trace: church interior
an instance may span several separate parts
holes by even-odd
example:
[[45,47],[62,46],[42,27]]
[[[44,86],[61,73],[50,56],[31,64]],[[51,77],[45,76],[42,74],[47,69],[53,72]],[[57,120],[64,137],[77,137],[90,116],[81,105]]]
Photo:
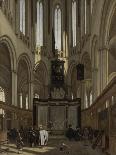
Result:
[[[51,134],[49,140],[50,142],[55,136],[56,141],[61,141],[69,124],[75,129],[77,125],[80,129],[86,128],[91,128],[92,130],[103,131],[102,135],[98,135],[95,146],[105,153],[112,155],[116,155],[116,66],[116,39],[115,35],[116,31],[115,24],[116,20],[116,0],[0,0],[0,144],[7,139],[7,132],[12,129],[28,128],[31,127],[37,128],[42,124]],[[81,154],[82,148],[79,155],[92,155],[92,153],[85,154]],[[75,148],[80,144],[74,142]],[[102,155],[102,153],[97,153],[94,155]],[[28,151],[27,155],[32,155]],[[69,145],[73,145],[71,141]],[[76,155],[74,153],[70,155]],[[45,153],[40,153],[40,155]],[[44,154],[49,155],[49,153]]]

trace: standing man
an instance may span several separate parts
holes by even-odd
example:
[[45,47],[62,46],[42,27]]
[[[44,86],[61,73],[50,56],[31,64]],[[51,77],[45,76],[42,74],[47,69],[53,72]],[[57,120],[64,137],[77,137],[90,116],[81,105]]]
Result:
[[31,127],[29,131],[29,139],[30,147],[33,147],[34,146],[36,137],[35,132],[33,129],[33,127]]

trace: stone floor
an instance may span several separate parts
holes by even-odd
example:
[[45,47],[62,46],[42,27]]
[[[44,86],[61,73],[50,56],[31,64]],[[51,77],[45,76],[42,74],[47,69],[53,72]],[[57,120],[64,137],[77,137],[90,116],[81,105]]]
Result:
[[[22,153],[24,155],[104,155],[99,149],[93,150],[91,147],[91,145],[84,142],[77,142],[73,141],[69,142],[68,140],[64,139],[65,140],[61,139],[50,139],[48,145],[42,148],[38,147],[34,148],[24,147]],[[0,155],[14,155],[18,154],[18,152],[15,145],[13,144],[9,144],[9,150],[6,154],[5,152],[3,153],[0,152]],[[8,146],[2,146],[4,148]],[[60,149],[63,148],[63,150]]]

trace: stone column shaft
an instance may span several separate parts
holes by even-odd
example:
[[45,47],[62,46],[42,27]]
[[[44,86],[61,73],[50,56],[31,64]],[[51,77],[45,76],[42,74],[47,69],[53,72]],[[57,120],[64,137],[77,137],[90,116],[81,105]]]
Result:
[[17,75],[16,71],[12,71],[12,105],[18,106],[17,105]]
[[102,60],[103,64],[102,68],[103,66],[102,75],[102,88],[104,89],[107,84],[108,74],[108,49],[104,49],[102,52]]
[[85,100],[85,81],[82,81],[81,84],[81,101],[82,105],[81,103],[81,108],[84,109],[85,107],[84,98]]
[[100,90],[102,91],[105,87],[107,83],[108,79],[108,48],[104,47],[105,48],[101,48],[100,51],[100,67],[99,65],[100,69]]
[[33,105],[33,100],[34,94],[33,93],[33,89],[34,85],[33,87],[33,82],[29,82],[29,98],[28,96],[29,109],[31,109],[32,111]]
[[95,100],[95,98],[96,98],[98,94],[97,95],[98,85],[98,81],[97,76],[98,78],[97,74],[98,76],[98,69],[97,68],[93,68],[92,71],[92,92],[93,100]]

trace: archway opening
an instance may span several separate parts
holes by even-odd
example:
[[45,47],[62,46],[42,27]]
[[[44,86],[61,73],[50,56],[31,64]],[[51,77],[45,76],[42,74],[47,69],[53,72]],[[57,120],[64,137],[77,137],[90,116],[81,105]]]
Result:
[[11,64],[11,60],[9,51],[6,45],[2,43],[0,45],[0,96],[1,100],[7,104],[12,104],[12,79]]

